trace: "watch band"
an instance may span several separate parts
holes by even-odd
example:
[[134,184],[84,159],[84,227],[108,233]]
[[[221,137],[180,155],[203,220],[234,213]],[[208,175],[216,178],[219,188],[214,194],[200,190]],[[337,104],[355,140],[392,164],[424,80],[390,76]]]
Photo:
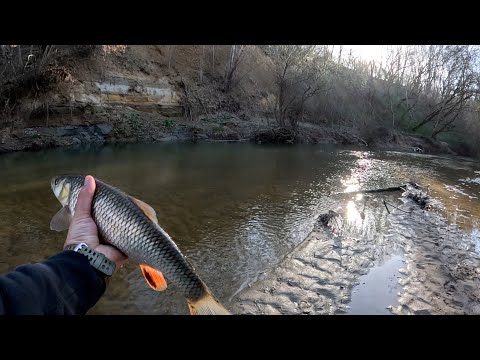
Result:
[[77,244],[73,244],[68,246],[63,249],[66,250],[72,250],[79,253],[85,255],[88,259],[92,267],[93,267],[99,271],[103,274],[107,276],[111,276],[114,272],[116,266],[114,262],[109,259],[103,254],[94,250],[84,243]]

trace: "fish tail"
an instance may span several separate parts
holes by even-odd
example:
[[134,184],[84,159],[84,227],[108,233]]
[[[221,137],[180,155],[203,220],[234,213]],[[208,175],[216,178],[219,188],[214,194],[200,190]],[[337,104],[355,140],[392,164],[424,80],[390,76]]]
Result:
[[231,313],[212,295],[209,291],[205,291],[205,293],[201,297],[196,300],[191,300],[187,298],[187,301],[191,315],[231,315]]

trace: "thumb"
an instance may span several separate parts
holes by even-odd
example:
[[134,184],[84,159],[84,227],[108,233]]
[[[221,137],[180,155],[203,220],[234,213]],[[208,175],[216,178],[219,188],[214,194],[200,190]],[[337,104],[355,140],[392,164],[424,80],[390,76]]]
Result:
[[75,210],[75,217],[79,216],[83,217],[86,216],[91,217],[91,207],[93,196],[95,191],[96,185],[95,181],[93,177],[88,174],[85,178],[82,188],[79,193]]

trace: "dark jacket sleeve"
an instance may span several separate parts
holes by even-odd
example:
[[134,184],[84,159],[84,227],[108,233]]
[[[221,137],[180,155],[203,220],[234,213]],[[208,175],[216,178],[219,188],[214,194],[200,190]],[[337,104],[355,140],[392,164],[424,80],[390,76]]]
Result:
[[106,287],[105,279],[90,265],[88,260],[84,255],[68,250],[57,254],[40,263],[21,265],[13,271],[0,277],[0,314],[15,315],[19,314],[38,315],[66,315],[85,314],[98,301],[105,291]]

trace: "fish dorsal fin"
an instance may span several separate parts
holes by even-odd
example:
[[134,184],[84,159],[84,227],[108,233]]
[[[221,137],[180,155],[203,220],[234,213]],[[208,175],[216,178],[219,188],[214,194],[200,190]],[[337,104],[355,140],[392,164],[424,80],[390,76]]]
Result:
[[166,289],[167,287],[167,282],[163,275],[160,271],[149,266],[145,264],[140,264],[140,268],[143,275],[146,281],[151,288],[157,291],[162,291]]
[[59,231],[63,231],[68,229],[70,225],[73,216],[72,215],[68,206],[66,205],[60,209],[52,218],[50,224],[51,231],[52,230]]
[[158,224],[158,221],[155,210],[149,205],[142,201],[131,196],[128,197],[144,212],[144,213],[151,221],[157,224]]

